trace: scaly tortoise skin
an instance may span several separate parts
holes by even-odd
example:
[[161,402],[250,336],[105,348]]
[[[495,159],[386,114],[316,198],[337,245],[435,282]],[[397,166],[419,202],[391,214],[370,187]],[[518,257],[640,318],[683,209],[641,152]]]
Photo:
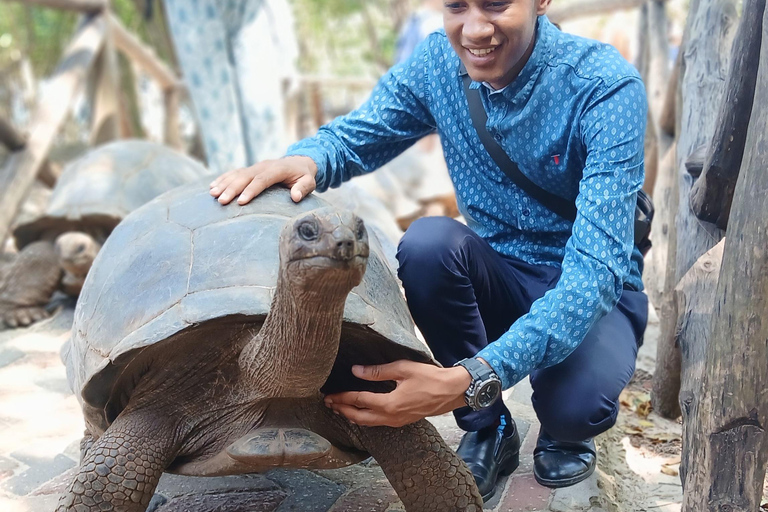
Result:
[[11,277],[0,277],[0,322],[12,327],[25,326],[48,316],[45,307],[57,288],[76,298],[93,260],[107,236],[127,214],[161,194],[178,186],[191,183],[210,173],[205,167],[188,157],[160,144],[137,140],[126,140],[112,143],[93,149],[67,166],[57,181],[44,215],[19,224],[14,230],[16,243],[21,252],[2,273]]
[[470,472],[427,420],[399,428],[355,426],[333,413],[322,403],[322,394],[344,390],[388,391],[393,384],[361,381],[351,374],[352,364],[379,364],[405,358],[437,365],[417,337],[404,300],[378,241],[368,235],[362,221],[351,212],[329,207],[313,195],[294,205],[286,189],[269,189],[247,205],[219,206],[202,183],[173,190],[132,213],[116,228],[95,261],[77,306],[71,340],[63,354],[70,383],[82,405],[87,428],[80,471],[56,511],[145,511],[162,472],[201,476],[255,473],[278,467],[317,469],[343,467],[374,456],[409,512],[480,511],[483,503]]

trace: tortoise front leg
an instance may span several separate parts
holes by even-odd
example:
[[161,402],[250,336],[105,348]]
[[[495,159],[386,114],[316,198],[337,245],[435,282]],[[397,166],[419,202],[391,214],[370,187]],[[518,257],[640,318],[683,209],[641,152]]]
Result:
[[88,452],[96,441],[92,434],[86,429],[80,443],[80,462],[81,466],[87,455]]
[[377,460],[408,512],[482,512],[483,501],[471,473],[465,464],[445,442],[432,424],[425,419],[401,428],[379,427],[360,427],[358,434],[363,447]]
[[109,428],[87,449],[77,476],[59,502],[56,512],[93,512],[102,511],[125,512],[144,512],[149,504],[163,471],[175,458],[181,443],[176,434],[174,426],[158,422],[163,415],[149,411],[135,411],[121,414]]
[[51,242],[41,241],[26,246],[18,255],[3,271],[0,280],[0,321],[11,327],[26,326],[49,316],[44,308],[59,285],[62,273],[58,257]]

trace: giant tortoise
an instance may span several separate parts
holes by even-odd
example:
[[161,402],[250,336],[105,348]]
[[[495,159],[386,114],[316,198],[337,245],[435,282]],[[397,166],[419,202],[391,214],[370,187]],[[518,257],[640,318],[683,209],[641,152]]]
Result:
[[180,185],[190,183],[210,173],[205,167],[190,158],[162,145],[146,141],[131,140],[111,143],[92,150],[66,167],[58,181],[44,215],[19,225],[14,230],[17,245],[21,251],[10,266],[3,271],[0,280],[0,324],[5,323],[10,326],[27,325],[47,316],[45,306],[57,288],[72,296],[77,296],[95,255],[108,235],[127,214],[155,197]]
[[287,189],[270,188],[246,206],[218,204],[202,183],[173,190],[132,213],[113,232],[94,262],[77,305],[71,339],[63,354],[70,383],[82,406],[87,428],[79,474],[60,501],[57,511],[145,511],[163,470],[184,475],[208,476],[253,473],[281,467],[313,469],[336,468],[356,463],[371,455],[378,461],[408,511],[481,511],[482,501],[471,473],[426,419],[401,428],[355,426],[323,405],[322,394],[348,390],[389,391],[394,384],[360,381],[351,374],[352,364],[380,364],[406,358],[437,365],[417,337],[404,300],[376,237],[368,235],[363,222],[351,212],[331,207],[313,195],[294,205]]

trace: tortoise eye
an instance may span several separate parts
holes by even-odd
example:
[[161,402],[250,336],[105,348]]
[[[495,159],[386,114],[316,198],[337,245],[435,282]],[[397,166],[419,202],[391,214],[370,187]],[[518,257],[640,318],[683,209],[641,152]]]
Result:
[[356,236],[358,240],[362,240],[366,234],[366,229],[363,221],[361,220],[358,222]]
[[298,228],[298,233],[301,238],[306,241],[313,241],[318,238],[319,230],[318,226],[316,222],[312,220],[308,220],[301,223]]

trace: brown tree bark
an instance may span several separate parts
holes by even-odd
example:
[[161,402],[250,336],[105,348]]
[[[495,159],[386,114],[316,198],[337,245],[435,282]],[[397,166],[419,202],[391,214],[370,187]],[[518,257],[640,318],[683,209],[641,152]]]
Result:
[[681,313],[678,317],[679,322],[676,328],[676,341],[680,348],[682,363],[680,391],[680,400],[683,417],[683,444],[687,449],[683,450],[680,468],[681,480],[685,481],[685,477],[691,466],[691,457],[694,452],[691,448],[696,443],[694,425],[695,417],[692,410],[695,393],[699,390],[705,373],[706,351],[710,332],[711,320],[715,305],[718,280],[720,273],[725,243],[724,239],[713,248],[702,256],[686,274],[677,286],[674,294],[675,306]]
[[[768,437],[765,430],[768,423],[768,317],[768,231],[765,226],[768,215],[768,134],[765,128],[768,124],[768,45],[762,45],[754,106],[749,124],[745,153],[736,188],[716,297],[717,301],[712,319],[710,338],[706,351],[706,366],[701,385],[693,392],[691,407],[693,419],[688,428],[694,429],[691,442],[683,448],[690,460],[684,483],[683,512],[757,511],[760,506],[768,454]],[[768,40],[768,13],[763,13],[763,40]]]
[[709,148],[701,175],[692,188],[690,199],[690,204],[694,214],[702,221],[709,222],[724,230],[727,226],[735,187],[744,152],[748,122],[752,109],[761,48],[763,17],[765,9],[765,0],[744,0],[742,17],[733,46],[725,98],[721,106],[716,124],[716,130]]
[[[670,228],[669,252],[667,258],[667,274],[665,278],[664,303],[675,304],[671,298],[675,286],[700,256],[714,246],[723,236],[723,232],[711,226],[704,225],[694,217],[687,202],[693,180],[685,169],[684,162],[693,150],[710,139],[723,93],[725,80],[724,71],[729,57],[736,14],[735,0],[695,0],[691,5],[687,22],[679,82],[682,100],[679,125],[684,128],[679,134],[677,149],[678,200],[674,225],[674,230]],[[681,415],[678,400],[680,377],[680,354],[675,342],[675,331],[678,324],[677,307],[664,307],[662,311],[661,332],[657,349],[657,366],[654,378],[652,397],[653,406],[662,416],[673,418]]]

